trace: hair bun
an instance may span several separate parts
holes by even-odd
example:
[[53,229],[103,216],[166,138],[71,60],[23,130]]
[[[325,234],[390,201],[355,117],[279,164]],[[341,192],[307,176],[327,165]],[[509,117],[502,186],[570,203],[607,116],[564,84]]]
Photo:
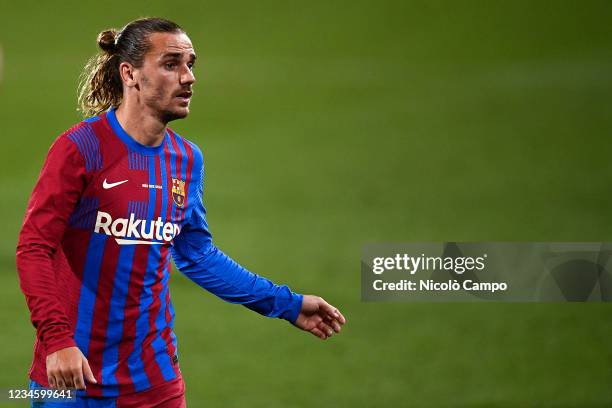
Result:
[[114,53],[116,49],[116,45],[115,41],[118,33],[116,29],[110,29],[101,32],[98,36],[97,39],[98,46],[104,51],[110,54]]

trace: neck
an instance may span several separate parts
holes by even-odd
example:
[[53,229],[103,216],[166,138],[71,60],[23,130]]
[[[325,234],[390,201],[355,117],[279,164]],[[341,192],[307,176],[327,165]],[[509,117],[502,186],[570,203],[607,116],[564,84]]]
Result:
[[124,130],[135,140],[139,143],[146,146],[157,146],[162,143],[166,132],[166,124],[148,110],[129,102],[129,100],[124,100],[116,110],[116,116],[118,121]]

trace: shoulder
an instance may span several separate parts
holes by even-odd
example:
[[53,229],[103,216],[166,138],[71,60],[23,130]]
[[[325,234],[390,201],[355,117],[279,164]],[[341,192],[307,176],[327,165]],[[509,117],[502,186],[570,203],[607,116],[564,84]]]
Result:
[[57,137],[56,142],[61,140],[66,139],[71,141],[77,145],[84,142],[88,139],[96,139],[97,143],[97,137],[93,129],[92,124],[97,121],[102,117],[98,116],[95,116],[93,117],[87,118],[73,125],[69,128],[63,132]]
[[180,153],[186,156],[187,160],[193,160],[193,164],[195,168],[203,166],[203,155],[202,151],[197,144],[180,135],[172,129],[168,128],[169,133],[172,140],[172,143],[176,145]]
[[97,136],[92,127],[92,123],[98,120],[98,116],[80,121],[64,131],[58,136],[52,142],[47,153],[47,160],[51,159],[60,163],[73,164],[80,167],[84,167],[88,172],[98,170],[102,167],[102,157],[100,151],[100,144]]
[[101,118],[98,116],[89,118],[75,124],[60,134],[54,141],[49,149],[49,153],[62,154],[83,162],[89,170],[94,170],[102,166],[99,144],[99,140],[91,124]]

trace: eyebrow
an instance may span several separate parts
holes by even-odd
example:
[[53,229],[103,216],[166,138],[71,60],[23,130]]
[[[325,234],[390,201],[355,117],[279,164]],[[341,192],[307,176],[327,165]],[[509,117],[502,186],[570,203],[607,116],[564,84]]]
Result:
[[[170,58],[174,58],[181,59],[182,55],[182,53],[166,53],[161,56],[162,59]],[[194,62],[197,58],[197,57],[195,53],[190,53],[190,60],[191,58]]]

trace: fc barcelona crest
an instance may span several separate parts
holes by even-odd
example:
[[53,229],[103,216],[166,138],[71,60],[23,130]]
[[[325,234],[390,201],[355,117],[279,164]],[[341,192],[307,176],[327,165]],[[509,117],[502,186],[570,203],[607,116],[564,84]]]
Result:
[[185,181],[174,178],[172,178],[172,195],[174,203],[179,207],[183,207],[185,199]]

